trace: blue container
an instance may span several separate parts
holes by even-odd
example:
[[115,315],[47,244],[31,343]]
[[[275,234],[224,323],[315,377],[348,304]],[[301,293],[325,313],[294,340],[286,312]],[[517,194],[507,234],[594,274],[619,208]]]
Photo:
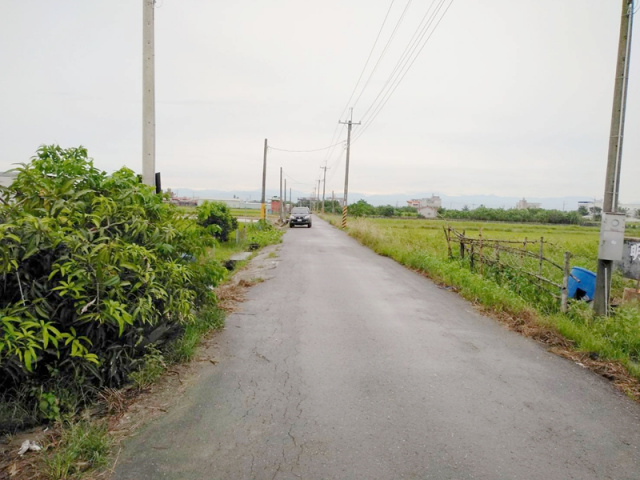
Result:
[[594,297],[596,279],[596,275],[595,273],[580,267],[573,267],[571,270],[571,274],[568,280],[568,297],[580,300],[591,301]]

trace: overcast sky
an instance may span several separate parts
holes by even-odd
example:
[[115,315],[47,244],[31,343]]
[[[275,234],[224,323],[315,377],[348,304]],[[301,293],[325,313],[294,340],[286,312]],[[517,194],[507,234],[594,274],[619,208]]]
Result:
[[[163,186],[228,190],[260,189],[264,138],[276,149],[315,150],[346,139],[346,107],[354,106],[354,125],[349,190],[369,194],[431,192],[449,195],[478,194],[537,197],[571,195],[603,198],[621,7],[620,0],[412,0],[321,0],[158,0],[155,11],[157,146],[156,170],[162,172]],[[29,159],[41,143],[87,147],[98,168],[111,172],[123,166],[141,172],[142,92],[142,0],[1,0],[0,15],[0,172]],[[280,166],[293,190],[310,193],[327,164],[327,191],[341,195],[344,184],[345,151],[340,147],[306,154],[269,150],[267,188],[278,188]],[[635,34],[632,56],[620,197],[622,202],[640,202],[640,43]],[[376,100],[426,13],[433,20],[423,40],[429,39],[397,87],[375,118]]]

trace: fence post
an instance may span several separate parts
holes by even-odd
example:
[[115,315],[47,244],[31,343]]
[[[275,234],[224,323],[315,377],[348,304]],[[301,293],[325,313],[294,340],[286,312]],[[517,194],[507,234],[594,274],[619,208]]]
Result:
[[480,271],[481,276],[483,273],[483,245],[482,228],[480,228],[479,231],[479,247],[480,251],[479,251]]
[[443,226],[443,228],[447,242],[448,257],[451,259],[453,258],[451,246],[450,242],[451,228],[452,227],[448,227],[448,229]]
[[465,244],[464,242],[466,229],[462,231],[462,236],[460,239],[460,258],[463,259],[465,258]]
[[561,309],[562,313],[566,313],[568,309],[568,283],[570,272],[570,260],[571,256],[570,252],[564,252],[564,265],[563,280],[561,294]]
[[470,269],[473,270],[474,268],[474,247],[475,243],[472,242],[471,244],[470,253]]
[[544,242],[544,237],[540,237],[539,261],[539,275],[542,276],[543,272],[543,266],[544,252],[543,248]]

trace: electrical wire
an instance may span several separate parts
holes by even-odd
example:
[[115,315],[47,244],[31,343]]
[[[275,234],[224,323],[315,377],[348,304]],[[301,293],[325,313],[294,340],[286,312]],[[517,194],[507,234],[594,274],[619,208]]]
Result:
[[268,149],[278,151],[292,153],[311,153],[326,150],[334,147],[341,144],[343,142],[339,142],[328,146],[316,149],[304,150],[299,150],[285,149],[269,146],[267,146]]
[[[381,26],[379,30],[373,45],[370,51],[366,61],[362,69],[355,86],[354,87],[349,98],[346,103],[340,115],[340,119],[344,115],[359,85],[363,75],[368,65],[375,48],[385,25],[395,0],[392,0],[387,11]],[[363,89],[367,87],[365,86]]]
[[369,75],[365,84],[359,95],[356,100],[352,106],[353,109],[357,104],[362,96],[368,85],[379,64],[384,57],[389,46],[392,42],[395,37],[396,33],[402,22],[409,7],[413,0],[408,0],[408,1],[390,36],[374,67]]
[[[434,33],[451,6],[454,0],[451,0],[427,37],[411,60],[411,55],[415,52],[415,48],[413,49],[411,54],[407,57],[400,70],[404,69],[403,73],[396,78],[385,94],[383,98],[376,108],[371,116],[363,122],[363,126],[356,135],[352,142],[353,143],[362,136],[365,131],[372,123],[384,107],[404,78]],[[446,0],[443,0],[441,4],[437,7],[436,12],[440,11]],[[427,32],[429,27],[427,27],[420,36],[420,42]],[[431,25],[433,21],[428,24]],[[408,61],[410,63],[406,66]],[[371,110],[368,108],[367,112]]]
[[[406,58],[414,52],[417,44],[432,23],[429,21],[425,24],[425,20],[429,15],[429,13],[434,5],[436,0],[432,0],[431,4],[423,16],[414,33],[408,43],[405,47],[397,63],[378,94],[369,107],[362,116],[364,119],[374,106],[376,102],[394,78],[400,67],[402,65],[406,64]],[[433,13],[432,15],[428,20],[433,19]],[[438,0],[442,2],[443,0]]]

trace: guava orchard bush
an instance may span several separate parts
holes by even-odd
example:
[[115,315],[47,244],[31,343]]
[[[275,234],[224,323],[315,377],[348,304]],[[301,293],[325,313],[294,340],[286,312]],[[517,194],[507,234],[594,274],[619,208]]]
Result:
[[223,242],[229,241],[229,235],[238,228],[238,224],[237,220],[232,214],[230,209],[225,203],[219,202],[205,201],[197,207],[197,215],[199,224],[206,228],[217,239]]
[[221,280],[222,269],[216,264],[196,260],[213,240],[197,223],[155,194],[151,187],[141,184],[134,172],[124,168],[110,175],[95,169],[84,148],[63,149],[57,146],[42,146],[29,164],[21,166],[13,185],[0,191],[0,391],[28,387],[37,392],[33,398],[42,398],[44,393],[62,388],[90,390],[100,387],[121,385],[132,370],[136,369],[147,344],[178,330],[194,320],[194,309],[215,302],[210,286]]

